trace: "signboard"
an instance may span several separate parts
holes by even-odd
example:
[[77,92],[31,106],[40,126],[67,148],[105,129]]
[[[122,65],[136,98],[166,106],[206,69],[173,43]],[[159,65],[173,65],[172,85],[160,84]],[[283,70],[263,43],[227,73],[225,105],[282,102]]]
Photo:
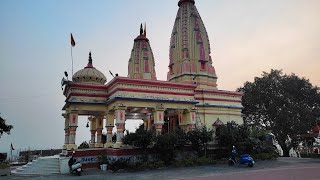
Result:
[[80,161],[82,165],[83,164],[87,164],[96,163],[98,162],[98,156],[87,156],[83,157],[77,157],[77,161]]

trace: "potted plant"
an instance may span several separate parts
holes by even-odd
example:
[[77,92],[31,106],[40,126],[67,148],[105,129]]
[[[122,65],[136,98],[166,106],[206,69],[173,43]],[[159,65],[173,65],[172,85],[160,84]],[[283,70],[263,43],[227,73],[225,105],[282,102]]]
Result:
[[109,163],[109,161],[107,155],[102,155],[98,157],[99,164],[102,171],[106,171],[107,170],[107,166]]

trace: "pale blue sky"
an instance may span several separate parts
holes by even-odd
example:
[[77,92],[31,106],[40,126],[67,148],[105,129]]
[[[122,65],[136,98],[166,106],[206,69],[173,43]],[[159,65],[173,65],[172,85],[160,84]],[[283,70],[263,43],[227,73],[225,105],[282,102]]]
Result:
[[[34,148],[61,148],[64,141],[64,121],[61,115],[64,99],[60,86],[60,81],[66,69],[71,76],[70,39],[70,31],[74,34],[76,45],[73,50],[75,72],[86,65],[89,51],[92,51],[94,66],[105,74],[109,81],[112,77],[108,73],[109,69],[122,76],[127,76],[127,65],[133,43],[133,39],[138,35],[140,23],[147,22],[147,31],[155,57],[157,74],[158,79],[165,80],[167,71],[169,42],[173,24],[178,8],[177,4],[178,0],[123,0],[119,1],[97,0],[90,1],[78,0],[0,0],[0,7],[0,107],[1,116],[14,126],[11,135],[3,135],[0,141],[0,152],[8,151],[11,141],[17,149]],[[282,69],[287,73],[293,72],[300,76],[308,78],[315,85],[320,85],[320,20],[320,1],[316,0],[229,0],[196,0],[196,5],[205,24],[209,35],[214,62],[218,77],[218,88],[226,90],[234,90],[246,81],[252,81],[255,76],[259,76],[264,71],[268,71],[272,68]],[[89,131],[84,127],[87,122],[84,118],[79,125],[77,139],[77,143],[90,139]]]

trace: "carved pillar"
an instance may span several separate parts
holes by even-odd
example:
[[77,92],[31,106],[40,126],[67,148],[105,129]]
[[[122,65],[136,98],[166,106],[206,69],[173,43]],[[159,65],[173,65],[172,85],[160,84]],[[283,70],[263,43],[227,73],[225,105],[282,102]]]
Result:
[[113,143],[112,142],[112,132],[114,125],[114,113],[115,115],[114,111],[110,111],[106,116],[106,127],[107,131],[106,140],[106,145],[105,143],[104,147],[112,147]]
[[117,131],[117,139],[116,144],[112,147],[116,148],[120,148],[124,146],[123,145],[122,140],[124,136],[125,124],[125,111],[126,107],[122,105],[120,107],[119,105],[115,111],[115,115]]
[[96,140],[95,142],[96,136],[96,118],[92,117],[89,118],[90,124],[91,140],[89,146],[90,148],[94,148],[95,146],[95,144]]
[[187,130],[190,131],[194,130],[195,129],[196,119],[196,109],[194,108],[192,108],[188,110],[186,114],[187,116]]
[[151,116],[148,116],[147,123],[148,121],[147,126],[147,130],[150,131],[151,131],[152,127],[152,121]]
[[71,111],[70,115],[69,116],[69,144],[67,148],[68,149],[77,149],[77,145],[75,144],[76,140],[76,130],[78,126],[78,112],[76,111]]
[[63,116],[65,119],[65,129],[64,127],[65,133],[65,141],[63,147],[63,149],[67,149],[69,142],[69,115],[67,114],[63,114]]
[[161,135],[162,131],[162,127],[164,123],[164,110],[165,110],[162,104],[161,105],[160,104],[154,112],[154,122],[156,130],[156,136]]
[[102,141],[102,137],[103,123],[103,116],[99,116],[96,121],[97,137],[97,143],[95,145],[96,149],[97,148],[103,147]]
[[143,120],[144,126],[144,130],[147,130],[148,125],[148,121],[145,117]]

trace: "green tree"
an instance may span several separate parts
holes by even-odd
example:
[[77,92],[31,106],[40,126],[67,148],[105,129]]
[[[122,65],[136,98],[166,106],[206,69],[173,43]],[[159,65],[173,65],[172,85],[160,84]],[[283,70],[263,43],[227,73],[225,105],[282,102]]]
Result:
[[231,122],[226,122],[228,123],[224,126],[220,127],[217,129],[217,134],[218,144],[222,147],[227,147],[230,151],[226,151],[224,155],[230,155],[230,154],[233,144],[236,148],[238,153],[242,154],[246,153],[253,154],[267,153],[271,155],[275,154],[275,149],[273,148],[272,141],[267,140],[268,135],[268,131],[260,129],[260,128],[253,127],[249,127],[245,124],[239,125],[233,121]]
[[123,142],[125,144],[126,144],[137,147],[144,149],[144,150],[151,144],[152,140],[152,132],[144,129],[144,124],[141,124],[138,129],[137,128],[135,133],[130,133],[125,136],[124,135]]
[[89,148],[89,144],[85,141],[83,142],[79,145],[78,149],[85,149]]
[[0,116],[0,138],[4,132],[5,133],[10,134],[10,132],[13,127],[14,126],[6,124],[6,120],[4,119]]
[[208,129],[204,126],[200,129],[196,129],[187,133],[188,139],[192,144],[193,146],[200,156],[202,155],[202,150],[204,150],[204,154],[206,157],[207,146],[208,142],[212,141],[213,139],[212,135],[212,131],[208,131]]
[[271,70],[270,73],[263,72],[262,77],[255,77],[254,82],[246,82],[243,87],[242,87],[237,90],[244,93],[242,100],[244,120],[246,124],[264,129],[269,130],[274,134],[276,139],[281,147],[285,156],[289,156],[289,151],[296,143],[298,136],[296,135],[305,133],[309,130],[311,126],[315,124],[317,117],[320,117],[320,99],[319,88],[312,85],[307,79],[298,77],[294,74],[289,75],[283,74],[281,70]]
[[177,154],[177,139],[178,141],[177,134],[174,132],[170,132],[163,135],[159,135],[155,137],[155,143],[154,148],[157,154],[158,153],[160,155],[160,159],[165,162],[166,165],[170,164],[173,160],[174,161]]

